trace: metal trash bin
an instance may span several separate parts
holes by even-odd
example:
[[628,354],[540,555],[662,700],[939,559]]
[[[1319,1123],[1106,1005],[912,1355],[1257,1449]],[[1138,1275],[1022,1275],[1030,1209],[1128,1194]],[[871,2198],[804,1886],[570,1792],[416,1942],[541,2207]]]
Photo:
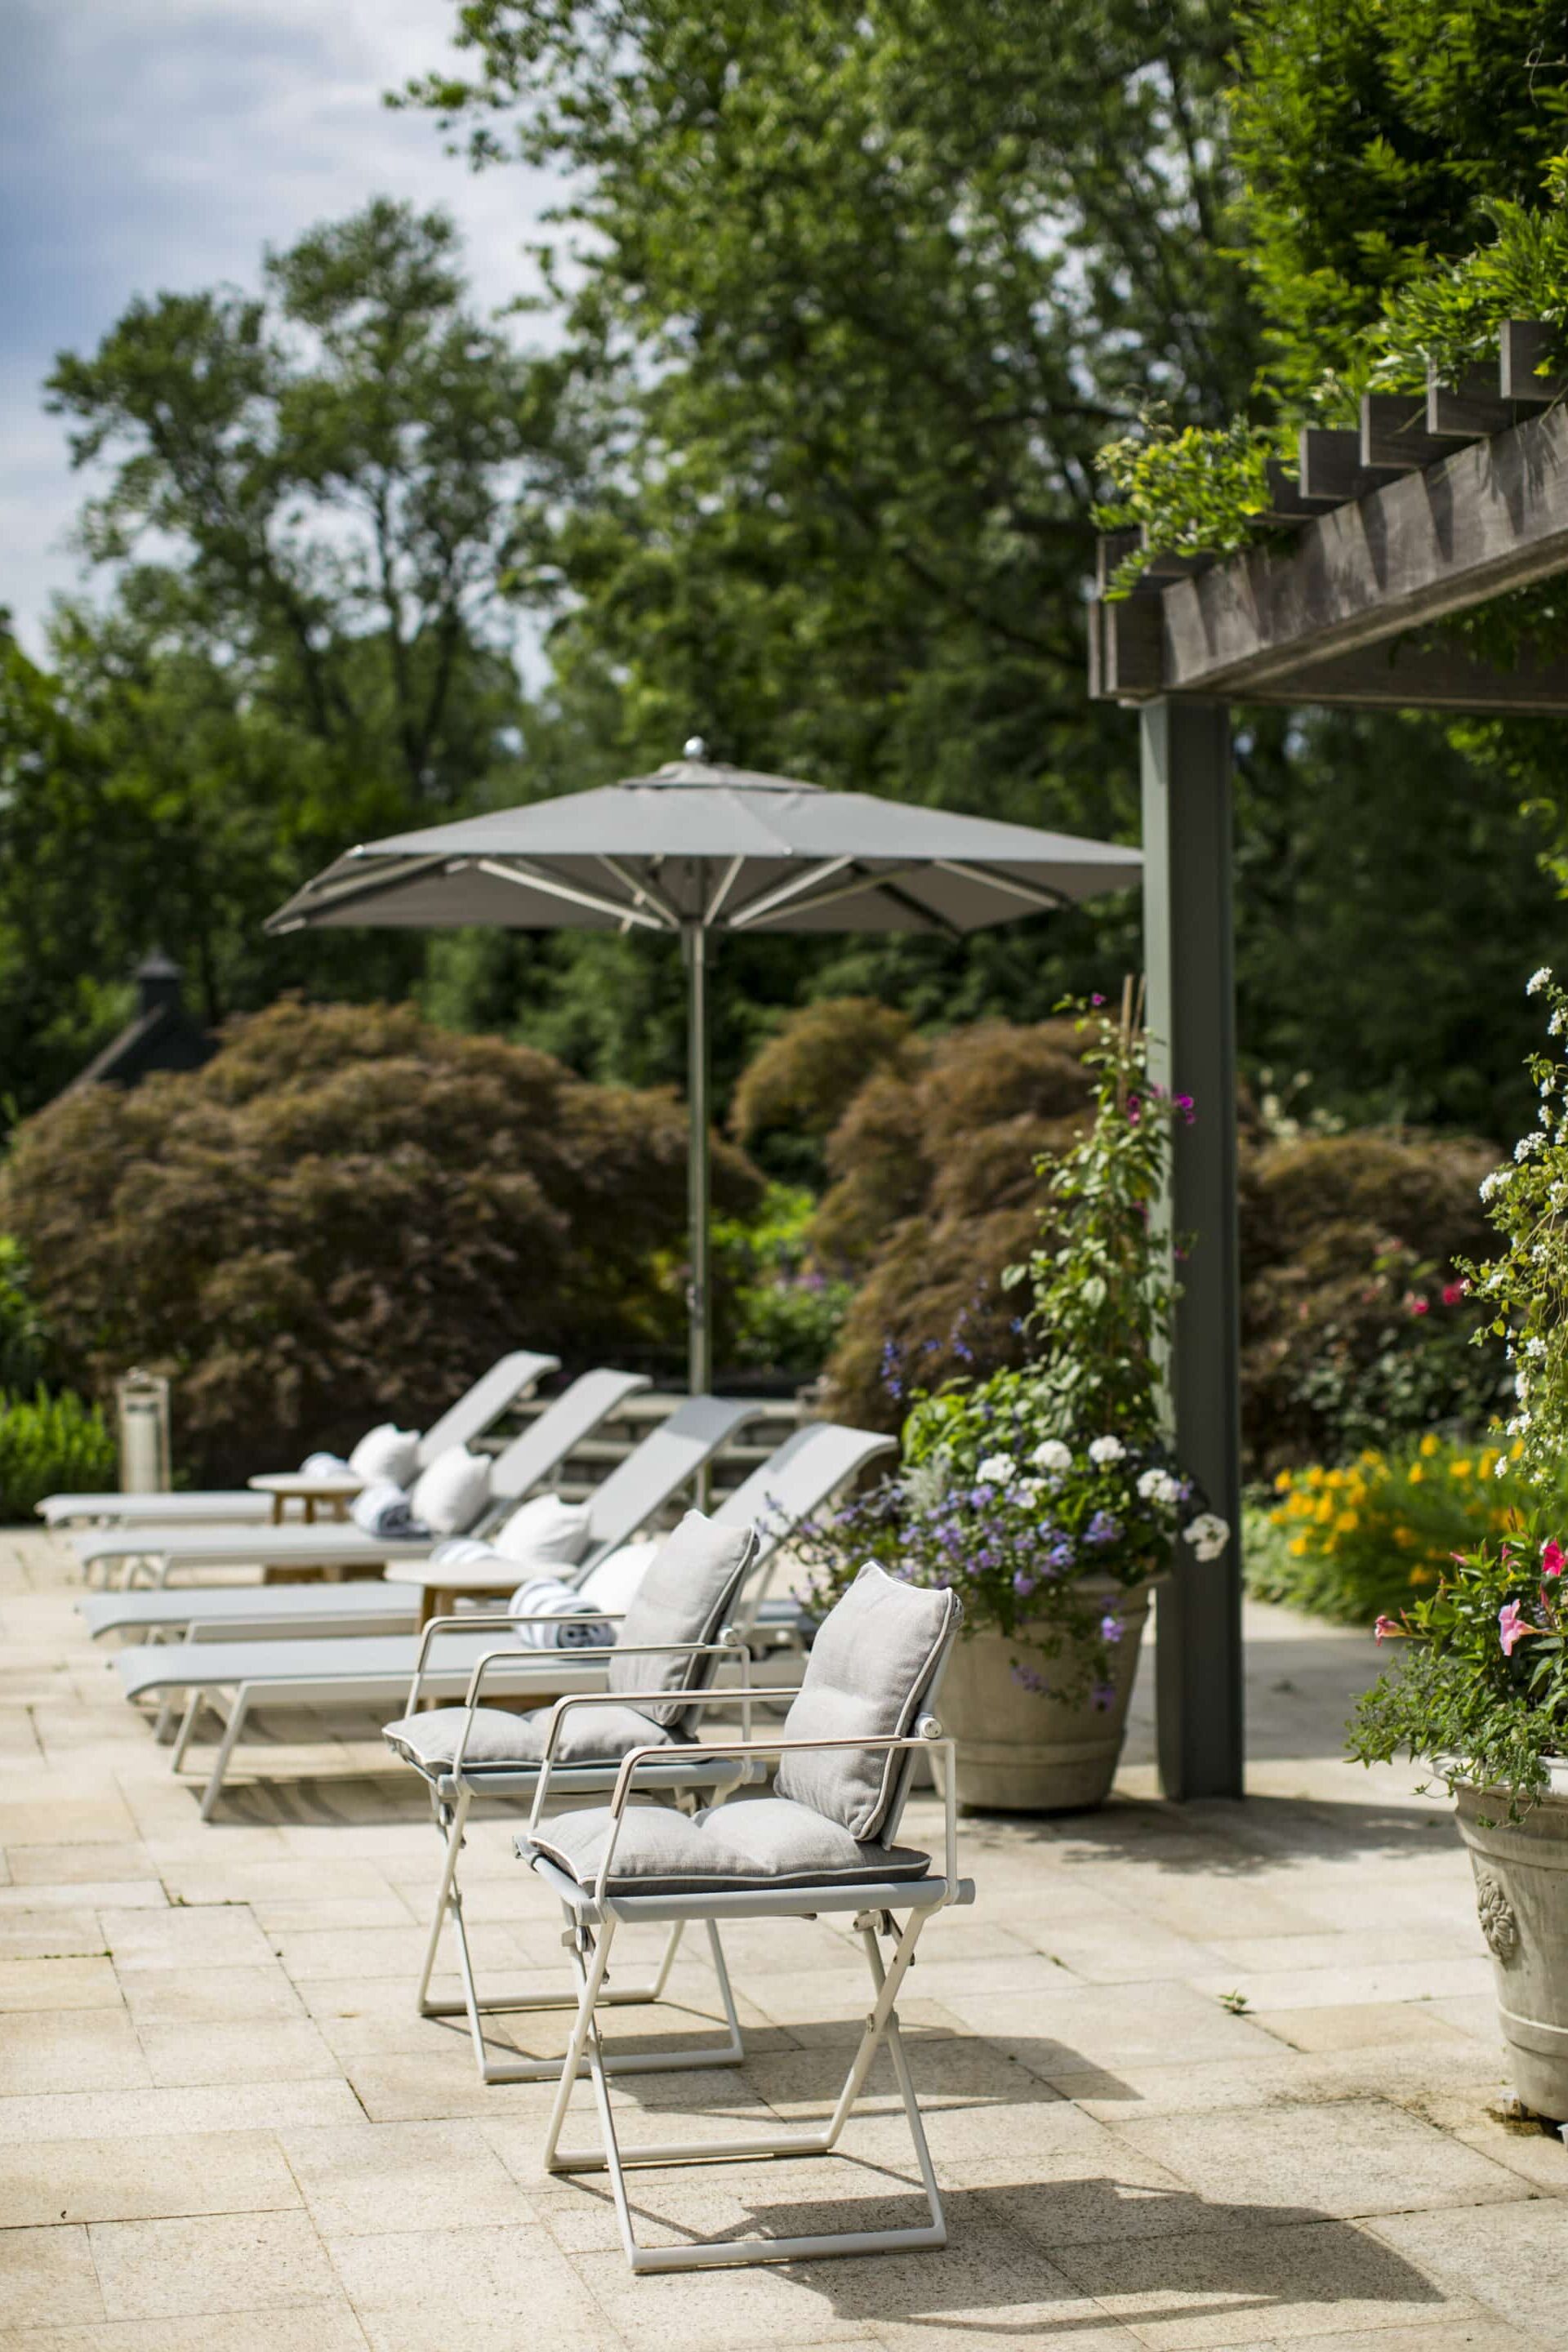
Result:
[[167,1491],[172,1482],[170,1439],[170,1382],[166,1377],[152,1375],[135,1368],[116,1381],[117,1424],[121,1492],[148,1493]]

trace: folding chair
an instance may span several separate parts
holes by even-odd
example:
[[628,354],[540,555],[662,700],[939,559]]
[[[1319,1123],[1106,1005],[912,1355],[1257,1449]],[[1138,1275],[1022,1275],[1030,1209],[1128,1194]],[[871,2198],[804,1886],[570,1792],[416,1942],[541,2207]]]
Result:
[[[492,2059],[484,2042],[482,2014],[523,2006],[504,1995],[479,1994],[474,1983],[458,1876],[465,1827],[474,1798],[531,1798],[538,1777],[544,1712],[524,1717],[480,1706],[484,1685],[493,1669],[538,1658],[542,1681],[551,1670],[540,1654],[499,1648],[477,1664],[463,1706],[419,1714],[428,1641],[446,1628],[472,1629],[477,1621],[514,1627],[528,1622],[510,1615],[485,1621],[468,1614],[431,1622],[402,1720],[384,1729],[389,1746],[426,1778],[444,1851],[442,1873],[417,1998],[421,2015],[467,2014],[482,2081],[535,2079],[555,2067]],[[710,1517],[714,1529],[754,1530],[752,1548],[719,1624],[733,1624],[731,1659],[749,1681],[749,1630],[773,1563],[785,1541],[833,1493],[893,1441],[879,1433],[830,1423],[811,1423],[794,1432]],[[621,1625],[613,1650],[574,1649],[563,1654],[579,1667],[592,1659],[607,1665],[612,1690],[625,1680],[634,1644],[647,1638],[637,1605],[628,1614],[595,1608],[584,1598],[582,1614],[592,1624]],[[431,2005],[428,1994],[443,1921],[449,1916],[457,1940],[465,2000]],[[558,1782],[563,1793],[608,1794],[622,1748],[604,1730],[590,1767],[597,1780]],[[654,1985],[618,2000],[660,2000],[680,1936],[676,1928]],[[676,1759],[666,1758],[657,1784],[678,1794],[686,1788]],[[707,2063],[736,2063],[742,2054],[737,2034],[732,2051]],[[685,1633],[689,1643],[712,1638],[693,1622]],[[700,1778],[689,1787],[720,1792],[718,1782]],[[652,2065],[681,2063],[660,2057]]]
[[[569,1649],[572,1664],[602,1669],[612,1702],[624,1691],[658,1680],[662,1693],[598,1711],[586,1743],[578,1743],[556,1768],[558,1794],[606,1795],[614,1789],[622,1756],[634,1747],[650,1750],[637,1779],[638,1789],[689,1809],[701,1797],[721,1798],[746,1777],[746,1764],[706,1759],[686,1764],[693,1701],[725,1658],[745,1676],[750,1661],[744,1643],[728,1629],[736,1597],[753,1563],[758,1541],[752,1528],[725,1526],[690,1510],[651,1563],[612,1646]],[[420,1713],[424,1675],[416,1670],[405,1717],[384,1727],[389,1747],[425,1777],[444,1849],[443,1867],[416,1995],[417,2012],[426,2017],[466,2016],[482,2082],[553,2079],[557,2061],[492,2055],[484,2035],[484,2013],[576,2007],[576,1995],[480,1994],[476,1982],[458,1872],[467,1823],[475,1795],[531,1798],[537,1790],[549,1717],[545,1706],[522,1716],[479,1705],[486,1675],[500,1664],[532,1660],[543,1680],[562,1678],[544,1654],[510,1648],[491,1653],[476,1664],[464,1706]],[[611,2063],[626,2071],[659,2071],[692,2063],[732,2064],[744,2055],[718,1930],[710,1925],[708,1940],[728,2030],[724,2043],[692,2055],[668,2052],[619,2055]],[[451,1924],[463,1991],[458,2000],[435,1999],[429,1991],[444,1927]],[[654,1982],[607,1996],[616,2004],[650,2004],[661,2000],[683,1931],[673,1927]],[[509,1629],[537,1622],[559,1632],[571,1619],[506,1620]]]
[[[264,1527],[273,1518],[271,1496],[247,1487],[235,1490],[174,1490],[132,1494],[110,1492],[48,1495],[37,1504],[37,1511],[51,1529],[84,1520],[125,1528],[145,1526],[226,1524]],[[419,1439],[416,1455],[420,1468],[426,1467],[442,1451],[482,1435],[517,1400],[559,1367],[559,1358],[517,1350],[497,1360]]]
[[[563,1752],[579,1711],[606,1705],[605,1696],[566,1696],[552,1708],[532,1816],[516,1848],[560,1897],[580,1993],[546,2135],[543,2163],[551,2173],[608,2170],[624,2250],[635,2273],[943,2246],[947,2227],[894,2003],[926,1922],[940,1908],[973,1900],[973,1883],[959,1878],[952,1745],[930,1712],[963,1614],[956,1595],[903,1585],[869,1562],[820,1628],[801,1687],[779,1737],[754,1742],[693,1744],[686,1762],[779,1759],[773,1794],[687,1813],[628,1801],[652,1750],[634,1748],[623,1757],[609,1806],[543,1819],[555,1755]],[[849,1911],[866,1953],[874,1998],[831,2117],[815,2131],[620,2147],[599,2017],[615,1937],[623,1925],[817,1916]],[[930,2218],[926,2225],[650,2248],[637,2243],[626,2184],[627,2168],[829,2153],[836,2147],[884,2042],[900,2087]],[[916,1752],[942,1754],[945,1793],[944,1867],[895,1842]],[[560,2140],[583,2063],[587,2063],[603,2147],[564,2148]],[[885,1966],[879,1934],[893,1946]]]

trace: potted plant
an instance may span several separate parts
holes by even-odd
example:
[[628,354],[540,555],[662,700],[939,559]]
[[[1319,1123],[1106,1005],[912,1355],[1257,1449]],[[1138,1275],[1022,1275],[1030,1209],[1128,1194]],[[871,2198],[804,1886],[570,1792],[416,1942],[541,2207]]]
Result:
[[[1490,1310],[1478,1339],[1503,1347],[1515,1367],[1517,1410],[1493,1468],[1514,1506],[1507,1529],[1457,1555],[1434,1592],[1375,1626],[1379,1640],[1398,1642],[1398,1662],[1362,1699],[1352,1727],[1351,1752],[1366,1764],[1406,1754],[1427,1765],[1456,1799],[1459,1828],[1471,1854],[1480,1925],[1492,1955],[1500,2013],[1520,2101],[1555,2122],[1568,2118],[1568,1604],[1562,1481],[1568,1445],[1568,1072],[1560,1047],[1530,1059],[1541,1102],[1540,1123],[1481,1188],[1503,1246],[1490,1262],[1464,1271]],[[1568,995],[1544,969],[1528,985],[1550,1005],[1549,1037],[1568,1037]]]
[[1037,1248],[1004,1279],[1031,1295],[1020,1325],[1031,1349],[1025,1365],[909,1393],[900,1468],[816,1531],[806,1549],[817,1597],[829,1603],[868,1555],[911,1581],[956,1588],[965,1602],[964,1634],[947,1673],[941,1702],[944,1726],[955,1737],[959,1801],[971,1807],[1050,1811],[1095,1806],[1108,1794],[1121,1749],[1152,1592],[1180,1532],[1202,1559],[1215,1558],[1230,1536],[1172,1462],[1163,1434],[1157,1364],[1175,1293],[1155,1214],[1165,1183],[1173,1121],[1194,1116],[1188,1097],[1171,1098],[1148,1080],[1145,1044],[1128,995],[1118,1021],[1093,1003],[1077,1007],[1093,1093],[1091,1120],[1066,1150],[1037,1163],[1046,1187]]

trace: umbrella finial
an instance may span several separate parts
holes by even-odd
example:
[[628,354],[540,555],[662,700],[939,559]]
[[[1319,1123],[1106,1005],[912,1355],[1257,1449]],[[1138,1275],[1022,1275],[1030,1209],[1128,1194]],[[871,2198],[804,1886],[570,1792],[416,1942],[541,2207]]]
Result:
[[706,759],[708,748],[705,740],[700,736],[694,735],[687,739],[683,746],[683,755],[686,759],[693,761],[702,761]]

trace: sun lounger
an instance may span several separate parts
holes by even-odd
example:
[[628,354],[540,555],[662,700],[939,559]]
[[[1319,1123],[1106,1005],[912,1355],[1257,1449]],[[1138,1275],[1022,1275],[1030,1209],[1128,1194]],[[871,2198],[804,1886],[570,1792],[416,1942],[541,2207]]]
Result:
[[[531,1799],[538,1782],[541,1716],[519,1716],[482,1705],[489,1675],[515,1664],[518,1654],[503,1647],[506,1620],[495,1633],[496,1653],[474,1670],[463,1706],[418,1711],[426,1692],[421,1672],[413,1677],[403,1718],[386,1728],[389,1745],[425,1778],[444,1850],[443,1864],[417,2000],[422,2015],[466,2014],[482,2081],[540,2079],[555,2070],[549,2063],[492,2057],[484,2041],[483,2014],[537,2005],[477,1989],[458,1874],[468,1814],[475,1798]],[[737,1654],[746,1661],[745,1633],[784,1546],[838,1489],[894,1441],[875,1433],[820,1423],[798,1429],[711,1515],[715,1529],[754,1530],[754,1548],[730,1597],[731,1607],[724,1620],[687,1629],[689,1639],[712,1638],[721,1622],[735,1630]],[[579,1668],[597,1662],[611,1683],[625,1679],[632,1644],[647,1637],[636,1603],[622,1620],[614,1652],[568,1654]],[[461,2002],[432,2001],[429,1988],[443,1927],[450,1923],[464,1990]],[[648,1782],[677,1800],[716,1786],[711,1780],[687,1780],[679,1751],[650,1765]],[[731,2022],[731,2041],[708,2063],[737,2063],[742,2053],[715,1929],[710,1937],[720,1990]],[[615,1758],[574,1774],[567,1793],[606,1794],[615,1782]],[[651,1986],[617,1995],[622,2000],[656,2001],[661,1997],[680,1937],[673,1929],[661,1968]],[[559,1656],[536,1653],[539,1685],[560,1684]],[[616,1617],[584,1601],[584,1612],[596,1622]],[[646,2063],[660,2066],[682,2062],[659,2054]]]
[[[122,1649],[114,1663],[128,1698],[185,1696],[188,1704],[173,1759],[178,1770],[201,1711],[209,1706],[228,1718],[203,1801],[202,1818],[210,1818],[242,1726],[252,1708],[266,1706],[391,1707],[404,1697],[419,1653],[416,1637],[403,1635],[278,1641],[188,1641]],[[701,1397],[689,1400],[610,1474],[592,1500],[599,1557],[626,1539],[692,1481],[735,1430],[766,1408],[755,1402]],[[493,1629],[489,1634],[451,1632],[433,1644],[426,1677],[431,1696],[461,1698],[476,1657],[495,1646]],[[575,1667],[569,1653],[535,1652],[501,1687],[510,1691],[579,1688],[603,1681],[603,1666]],[[553,1678],[541,1684],[542,1664]]]
[[[782,1733],[758,1741],[702,1738],[688,1748],[686,1763],[778,1764],[773,1794],[689,1813],[660,1803],[631,1803],[640,1774],[665,1752],[661,1742],[622,1755],[609,1804],[546,1818],[557,1757],[590,1743],[592,1713],[639,1704],[633,1693],[563,1698],[551,1712],[532,1817],[516,1849],[560,1900],[580,1998],[545,2137],[543,2166],[550,2174],[607,2171],[624,2250],[634,2273],[942,2247],[947,2229],[895,2005],[925,1923],[941,1908],[973,1900],[973,1883],[959,1877],[953,1748],[931,1710],[963,1613],[954,1594],[901,1584],[870,1564],[824,1622]],[[617,1932],[628,1924],[689,1925],[850,1914],[868,1961],[872,2000],[833,2111],[825,2124],[723,2140],[709,2137],[621,2148],[599,2019]],[[911,2137],[929,2218],[913,2226],[807,2232],[773,2238],[700,2239],[652,2247],[638,2242],[626,2181],[627,2168],[829,2155],[837,2147],[879,2051],[887,2045]],[[896,1841],[916,1754],[942,1758],[945,1813],[942,1864]],[[598,2147],[563,2147],[563,2129],[583,2066],[587,2066],[602,2142]]]
[[[247,1488],[236,1490],[170,1491],[131,1494],[110,1492],[50,1495],[36,1507],[50,1528],[91,1521],[124,1527],[151,1524],[162,1527],[208,1523],[264,1526],[272,1521],[274,1507],[272,1494]],[[486,1432],[519,1399],[560,1365],[555,1356],[517,1351],[501,1358],[418,1439],[418,1467],[424,1468],[447,1448],[469,1444]]]
[[[151,1639],[182,1638],[195,1626],[197,1639],[273,1635],[395,1632],[416,1628],[418,1595],[409,1588],[375,1580],[323,1585],[165,1586],[84,1596],[77,1604],[93,1639],[119,1631]],[[554,1475],[581,1444],[631,1395],[648,1388],[647,1376],[602,1369],[580,1377],[499,1454],[492,1470],[489,1517],[500,1522],[529,1495]],[[596,1492],[590,1516],[590,1541],[595,1558],[626,1538],[617,1533],[636,1496],[636,1481],[627,1483],[620,1507],[607,1480]],[[322,1543],[305,1546],[319,1566],[323,1545],[336,1546],[340,1567],[347,1551],[351,1567],[373,1570],[388,1557],[390,1547],[351,1529],[321,1529]],[[255,1537],[238,1546],[247,1559],[257,1549]],[[316,1531],[298,1528],[289,1536],[310,1537]]]

